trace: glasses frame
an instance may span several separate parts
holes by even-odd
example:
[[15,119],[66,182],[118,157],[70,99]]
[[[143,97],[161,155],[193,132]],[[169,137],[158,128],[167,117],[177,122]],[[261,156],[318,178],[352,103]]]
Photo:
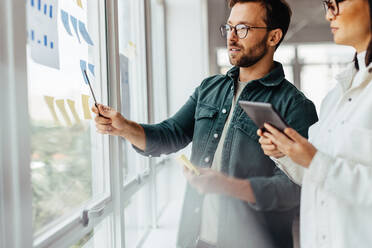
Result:
[[[329,10],[334,17],[335,17],[339,15],[339,3],[343,1],[344,0],[323,0],[323,6],[326,14],[327,14]],[[333,10],[332,8],[333,6]]]
[[[227,24],[223,24],[220,26],[220,30],[222,37],[226,38],[230,32],[234,32],[234,34],[240,39],[245,39],[251,29],[265,29],[269,30],[273,28],[269,27],[261,27],[251,26],[243,24],[238,24],[234,26],[232,26],[226,23]],[[238,30],[240,30],[243,28],[239,29],[239,26],[242,27],[246,28],[244,29],[246,30],[244,35],[240,35],[238,34]],[[230,31],[226,31],[226,29],[227,25],[230,29]]]

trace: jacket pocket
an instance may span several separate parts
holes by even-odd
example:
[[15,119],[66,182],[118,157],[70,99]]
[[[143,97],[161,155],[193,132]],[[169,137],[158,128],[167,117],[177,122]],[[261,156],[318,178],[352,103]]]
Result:
[[197,154],[201,154],[204,152],[216,119],[216,117],[218,113],[218,108],[207,105],[202,104],[198,104],[195,114],[195,122],[193,140],[193,149],[196,153]]

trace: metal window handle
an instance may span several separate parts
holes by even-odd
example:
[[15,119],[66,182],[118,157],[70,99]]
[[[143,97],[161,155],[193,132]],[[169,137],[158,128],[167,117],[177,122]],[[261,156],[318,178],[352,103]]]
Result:
[[92,209],[88,210],[88,209],[83,210],[82,216],[81,220],[84,227],[88,226],[90,217],[91,218],[97,218],[103,215],[105,207],[106,206],[102,206],[102,207],[96,209]]

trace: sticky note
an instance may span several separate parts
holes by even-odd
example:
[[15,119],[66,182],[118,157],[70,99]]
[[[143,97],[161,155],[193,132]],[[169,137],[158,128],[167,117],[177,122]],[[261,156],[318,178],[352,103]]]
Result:
[[79,43],[81,43],[80,37],[78,33],[78,22],[76,18],[70,15],[70,20],[76,34],[78,39]]
[[44,99],[52,116],[54,121],[56,125],[61,125],[61,124],[58,118],[55,110],[54,101],[54,97],[48,96],[44,96]]
[[94,45],[92,40],[86,28],[86,26],[83,22],[79,21],[79,29],[80,33],[85,41],[86,41],[86,43],[92,46]]
[[80,60],[80,66],[82,74],[83,77],[86,84],[88,84],[88,79],[87,79],[85,74],[84,71],[85,70],[86,70],[87,65],[86,61],[82,60]]
[[92,64],[88,64],[89,71],[91,72],[94,77],[95,75],[95,66]]
[[68,115],[65,107],[65,103],[63,99],[59,100],[56,100],[56,104],[62,115],[67,125],[68,126],[72,126],[72,123]]
[[71,112],[77,124],[81,124],[79,123],[81,122],[78,114],[77,113],[75,106],[75,101],[68,99],[67,102]]
[[77,5],[81,8],[83,8],[82,1],[80,0],[75,0],[77,1]]
[[182,154],[181,156],[177,158],[177,160],[191,171],[195,174],[195,175],[200,176],[200,173],[198,169],[188,160],[186,156]]
[[91,113],[89,105],[89,97],[91,96],[87,95],[84,95],[83,93],[82,98],[82,103],[84,115],[84,119],[92,119]]
[[69,16],[67,12],[63,10],[61,10],[61,16],[62,22],[67,33],[71,36],[72,36],[72,34],[69,22]]
[[136,46],[133,42],[129,42],[127,46],[124,50],[123,53],[128,59],[133,60],[136,56]]

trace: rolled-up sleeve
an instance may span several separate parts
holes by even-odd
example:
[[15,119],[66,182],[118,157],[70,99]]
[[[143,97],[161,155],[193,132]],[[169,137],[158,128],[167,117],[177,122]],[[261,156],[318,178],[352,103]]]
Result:
[[198,87],[193,94],[188,100],[175,115],[168,119],[158,124],[140,124],[144,129],[145,134],[146,138],[146,148],[144,151],[134,146],[133,147],[137,152],[145,156],[150,156],[157,157],[163,154],[169,154],[177,151],[187,146],[192,140],[194,128],[195,119],[194,118],[197,101],[198,93]]
[[256,199],[256,204],[250,204],[252,208],[261,211],[284,211],[292,209],[299,206],[300,202],[300,187],[291,181],[279,168],[275,168],[274,176],[268,177],[258,177],[250,178],[249,180]]

